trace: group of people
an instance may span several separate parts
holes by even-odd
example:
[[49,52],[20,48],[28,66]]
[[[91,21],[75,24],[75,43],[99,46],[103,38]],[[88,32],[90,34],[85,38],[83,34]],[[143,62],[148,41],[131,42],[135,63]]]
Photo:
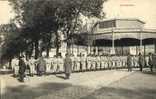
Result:
[[[129,55],[125,57],[111,56],[102,56],[92,55],[84,56],[84,54],[80,54],[79,56],[75,56],[67,53],[65,58],[62,58],[62,56],[57,57],[53,58],[50,61],[50,58],[45,58],[41,56],[40,58],[36,60],[32,57],[31,58],[26,60],[24,56],[23,56],[18,59],[17,58],[13,60],[14,64],[14,75],[18,75],[19,77],[19,79],[22,83],[24,80],[25,74],[28,69],[29,76],[33,76],[34,74],[38,74],[36,75],[41,76],[49,72],[47,71],[49,70],[53,70],[53,72],[57,72],[61,71],[65,73],[66,78],[68,79],[70,78],[70,74],[74,71],[78,71],[82,72],[90,70],[94,70],[109,69],[116,69],[121,67],[125,67],[128,68],[128,71],[132,71],[132,67],[133,69],[134,65],[138,65],[140,69],[141,72],[144,66],[147,65],[147,61],[146,61],[144,56],[140,53],[137,60],[134,61],[134,57],[133,56],[129,54]],[[154,54],[150,53],[149,52],[148,61],[148,65],[149,65],[152,72],[153,72],[153,67],[155,66],[155,62],[154,60],[156,59]]]
[[16,69],[18,68],[14,68],[14,72],[14,76],[18,76],[17,75],[19,76],[19,80],[20,82],[24,82],[24,77],[26,76],[25,73],[28,68],[30,76],[33,76],[34,72],[33,74],[33,70],[35,70],[35,64],[37,64],[36,67],[37,75],[39,76],[43,76],[41,75],[45,74],[46,70],[46,62],[43,57],[41,57],[36,61],[35,62],[32,58],[28,60],[27,59],[26,61],[24,56],[20,56],[19,59],[18,63],[17,63],[19,67],[18,70],[15,70]]
[[[47,63],[43,56],[42,56],[37,60],[36,61],[33,57],[31,58],[26,60],[24,56],[20,56],[18,60],[17,58],[13,60],[15,64],[14,65],[13,69],[14,71],[14,76],[20,78],[18,79],[20,82],[24,82],[24,77],[26,77],[26,71],[28,70],[30,76],[33,76],[35,74],[34,70],[35,72],[36,70],[36,74],[39,76],[45,75],[46,73],[47,67]],[[71,78],[70,77],[70,75],[72,71],[72,59],[71,59],[69,54],[67,53],[65,58],[64,61],[64,71],[67,79]]]
[[[138,59],[138,63],[140,71],[143,71],[143,68],[148,66],[150,69],[152,73],[153,71],[153,67],[156,66],[156,55],[155,55],[151,53],[150,52],[147,58],[147,59],[140,53],[139,52]],[[132,71],[132,65],[133,67],[132,63],[133,59],[132,61],[132,55],[128,54],[127,59],[127,65],[128,71]]]

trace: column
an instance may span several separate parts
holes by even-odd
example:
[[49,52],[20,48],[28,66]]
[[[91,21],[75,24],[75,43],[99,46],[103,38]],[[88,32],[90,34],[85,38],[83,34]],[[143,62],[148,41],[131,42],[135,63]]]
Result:
[[144,45],[144,55],[146,55],[146,45]]
[[154,53],[156,53],[156,39],[154,39]]
[[112,27],[112,45],[111,54],[115,54],[115,47],[114,36],[114,32]]
[[140,30],[140,42],[139,53],[142,53],[143,55],[142,50],[142,44],[143,46],[142,41],[142,30]]
[[138,47],[136,45],[136,55],[138,55]]

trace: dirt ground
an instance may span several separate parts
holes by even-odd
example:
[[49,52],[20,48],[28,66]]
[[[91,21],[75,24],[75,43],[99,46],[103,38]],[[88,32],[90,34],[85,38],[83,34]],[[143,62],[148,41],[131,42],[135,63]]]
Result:
[[24,83],[22,83],[18,82],[17,78],[12,77],[12,75],[0,75],[0,87],[1,99],[156,99],[156,71],[152,73],[147,69],[146,69],[142,72],[140,72],[140,71],[136,69],[131,72],[129,72],[126,70],[115,70],[99,71],[93,72],[77,73],[73,73],[70,79],[68,80],[64,79],[64,74],[50,75],[39,77],[36,76],[32,77],[27,76]]

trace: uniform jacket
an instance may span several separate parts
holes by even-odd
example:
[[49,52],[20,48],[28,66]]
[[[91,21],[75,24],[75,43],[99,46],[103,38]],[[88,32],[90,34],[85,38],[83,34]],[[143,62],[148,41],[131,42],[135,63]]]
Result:
[[152,55],[152,65],[156,66],[156,55],[154,55],[156,54]]
[[24,74],[26,69],[26,65],[24,61],[25,60],[20,59],[19,62],[19,74]]
[[71,73],[72,71],[72,61],[70,57],[66,57],[64,60],[64,67],[65,73]]
[[153,65],[153,55],[150,55],[148,61],[148,63],[150,66]]
[[46,70],[46,61],[45,60],[41,58],[41,60],[40,58],[37,62],[37,71],[45,72]]
[[129,56],[127,56],[127,65],[129,68],[132,64],[132,58],[129,54]]
[[138,61],[139,65],[144,66],[145,64],[145,60],[143,56],[141,56],[143,55],[139,56],[139,60]]

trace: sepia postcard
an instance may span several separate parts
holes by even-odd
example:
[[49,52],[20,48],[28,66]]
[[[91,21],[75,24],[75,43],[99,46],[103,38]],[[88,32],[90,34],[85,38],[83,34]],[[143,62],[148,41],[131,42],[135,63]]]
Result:
[[156,99],[156,5],[156,0],[0,0],[0,99]]

